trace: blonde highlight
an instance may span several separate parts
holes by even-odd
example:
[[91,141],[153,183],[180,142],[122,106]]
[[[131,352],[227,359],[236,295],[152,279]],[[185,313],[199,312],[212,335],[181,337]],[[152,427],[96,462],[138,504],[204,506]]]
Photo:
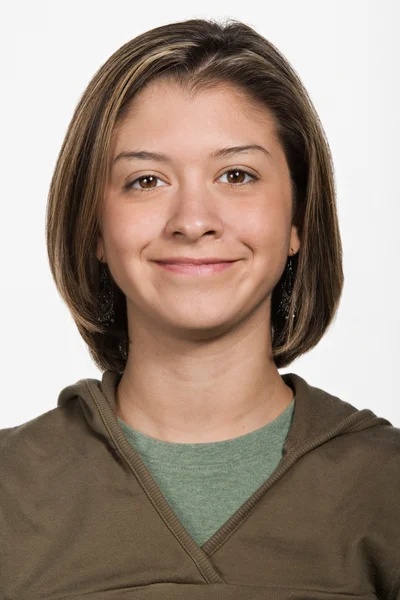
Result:
[[298,229],[301,245],[299,252],[293,258],[294,280],[288,319],[281,319],[278,310],[285,271],[271,294],[271,320],[274,359],[277,367],[285,367],[317,344],[334,318],[343,288],[342,248],[338,223],[333,165],[329,145],[317,113],[297,74],[277,48],[248,25],[232,19],[223,24],[213,20],[193,19],[161,26],[146,32],[129,41],[116,51],[94,75],[77,104],[58,156],[49,191],[46,218],[46,240],[50,267],[57,289],[67,305],[96,365],[101,369],[123,372],[126,362],[120,351],[121,344],[129,343],[125,296],[108,273],[115,299],[116,321],[107,329],[96,319],[102,265],[95,256],[95,246],[101,227],[101,207],[109,175],[109,154],[114,134],[132,109],[136,94],[153,80],[172,81],[191,95],[216,85],[233,85],[242,92],[244,109],[247,99],[273,115],[276,122],[277,136],[284,150],[290,170],[293,192],[293,223]]

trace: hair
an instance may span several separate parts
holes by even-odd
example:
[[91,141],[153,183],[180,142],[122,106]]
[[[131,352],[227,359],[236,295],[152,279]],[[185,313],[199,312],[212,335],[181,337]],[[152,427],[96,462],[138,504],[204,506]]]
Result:
[[127,358],[121,354],[121,344],[129,344],[127,316],[126,297],[108,272],[114,297],[115,321],[105,327],[98,319],[101,268],[108,268],[96,258],[95,250],[101,229],[100,210],[108,175],[109,154],[113,134],[129,113],[135,95],[152,81],[162,80],[174,83],[191,94],[219,85],[232,85],[241,93],[241,97],[273,115],[276,126],[276,134],[285,154],[289,169],[293,193],[292,222],[297,228],[301,246],[292,260],[294,278],[289,307],[289,318],[283,318],[279,310],[286,273],[286,268],[271,295],[272,352],[277,368],[284,367],[316,345],[324,334],[336,313],[343,287],[342,248],[338,223],[333,165],[329,145],[317,113],[298,75],[278,49],[247,24],[229,18],[224,24],[214,20],[191,19],[156,27],[137,36],[115,51],[93,76],[78,102],[59,153],[49,189],[46,218],[46,240],[51,272],[59,293],[67,305],[96,365],[101,369],[123,372]]

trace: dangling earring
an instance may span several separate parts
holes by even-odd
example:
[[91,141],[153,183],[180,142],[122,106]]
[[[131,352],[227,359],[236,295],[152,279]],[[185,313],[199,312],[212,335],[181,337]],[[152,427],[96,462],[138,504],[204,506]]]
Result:
[[126,360],[128,356],[128,341],[127,339],[123,341],[120,341],[119,344],[119,349],[120,353],[124,360]]
[[[285,277],[282,284],[282,291],[281,300],[279,305],[278,312],[283,314],[285,320],[289,319],[289,309],[292,291],[294,278],[293,268],[292,261],[292,256],[289,256],[286,267],[285,273]],[[293,319],[296,317],[297,312],[298,311],[294,310]],[[293,255],[295,254],[292,248]]]
[[97,313],[97,320],[102,323],[107,327],[115,321],[114,300],[114,295],[111,287],[106,265],[102,262],[102,273],[100,285],[100,291],[97,297],[100,309]]
[[[108,268],[102,261],[103,257],[101,258],[102,266],[102,273],[100,285],[100,291],[97,297],[98,303],[100,307],[96,314],[97,316],[97,320],[102,323],[105,327],[109,327],[111,323],[115,323],[114,294],[110,282],[108,274]],[[128,339],[119,342],[118,348],[123,359],[127,361],[128,353]]]

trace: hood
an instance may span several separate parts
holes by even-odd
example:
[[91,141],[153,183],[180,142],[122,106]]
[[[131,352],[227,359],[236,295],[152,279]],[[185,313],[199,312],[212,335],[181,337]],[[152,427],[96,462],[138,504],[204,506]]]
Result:
[[[283,455],[287,454],[299,456],[337,436],[359,431],[382,425],[393,425],[386,419],[378,416],[370,409],[359,409],[347,402],[319,388],[307,383],[305,379],[294,373],[281,374],[285,383],[293,389],[295,396],[295,402],[292,423],[283,448]],[[116,390],[122,374],[107,369],[103,374],[101,380],[90,378],[82,379],[64,388],[58,396],[57,405],[60,407],[71,401],[79,402],[90,427],[105,439],[120,455],[120,448],[126,444],[125,435],[121,428],[116,416]]]

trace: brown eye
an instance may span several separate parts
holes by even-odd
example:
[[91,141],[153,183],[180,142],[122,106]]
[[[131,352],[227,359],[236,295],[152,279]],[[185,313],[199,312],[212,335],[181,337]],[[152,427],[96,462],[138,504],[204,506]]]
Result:
[[[227,180],[228,185],[232,185],[236,187],[241,187],[239,186],[248,184],[255,183],[259,178],[252,174],[242,169],[235,168],[227,171],[221,175],[221,177],[227,174],[228,182]],[[243,181],[243,179],[246,175],[252,178],[250,181]]]
[[[225,171],[221,177],[228,174],[228,185],[239,187],[243,185],[254,183],[258,181],[260,178],[242,169],[235,168]],[[128,190],[133,189],[139,190],[139,192],[145,192],[154,190],[161,186],[154,185],[158,181],[162,180],[158,177],[151,174],[147,174],[140,177],[125,185],[124,188]],[[251,177],[250,181],[245,181],[243,180],[246,176]],[[144,183],[144,186],[141,184]]]
[[[153,185],[159,178],[156,176],[149,174],[147,174],[147,175],[139,177],[132,182],[126,185],[128,186],[125,187],[129,188],[143,190],[151,190],[156,188],[157,186]],[[143,186],[142,188],[141,184],[139,188],[133,186],[137,182],[145,182],[144,188]]]
[[154,183],[156,178],[153,176],[147,176],[149,177],[144,177],[139,179],[139,182],[144,182],[145,184],[145,189],[148,187],[146,182],[149,182],[151,188],[155,186],[151,185]]
[[230,170],[232,171],[228,171],[228,177],[229,183],[243,183],[243,178],[244,180],[245,175],[244,171],[238,170]]

